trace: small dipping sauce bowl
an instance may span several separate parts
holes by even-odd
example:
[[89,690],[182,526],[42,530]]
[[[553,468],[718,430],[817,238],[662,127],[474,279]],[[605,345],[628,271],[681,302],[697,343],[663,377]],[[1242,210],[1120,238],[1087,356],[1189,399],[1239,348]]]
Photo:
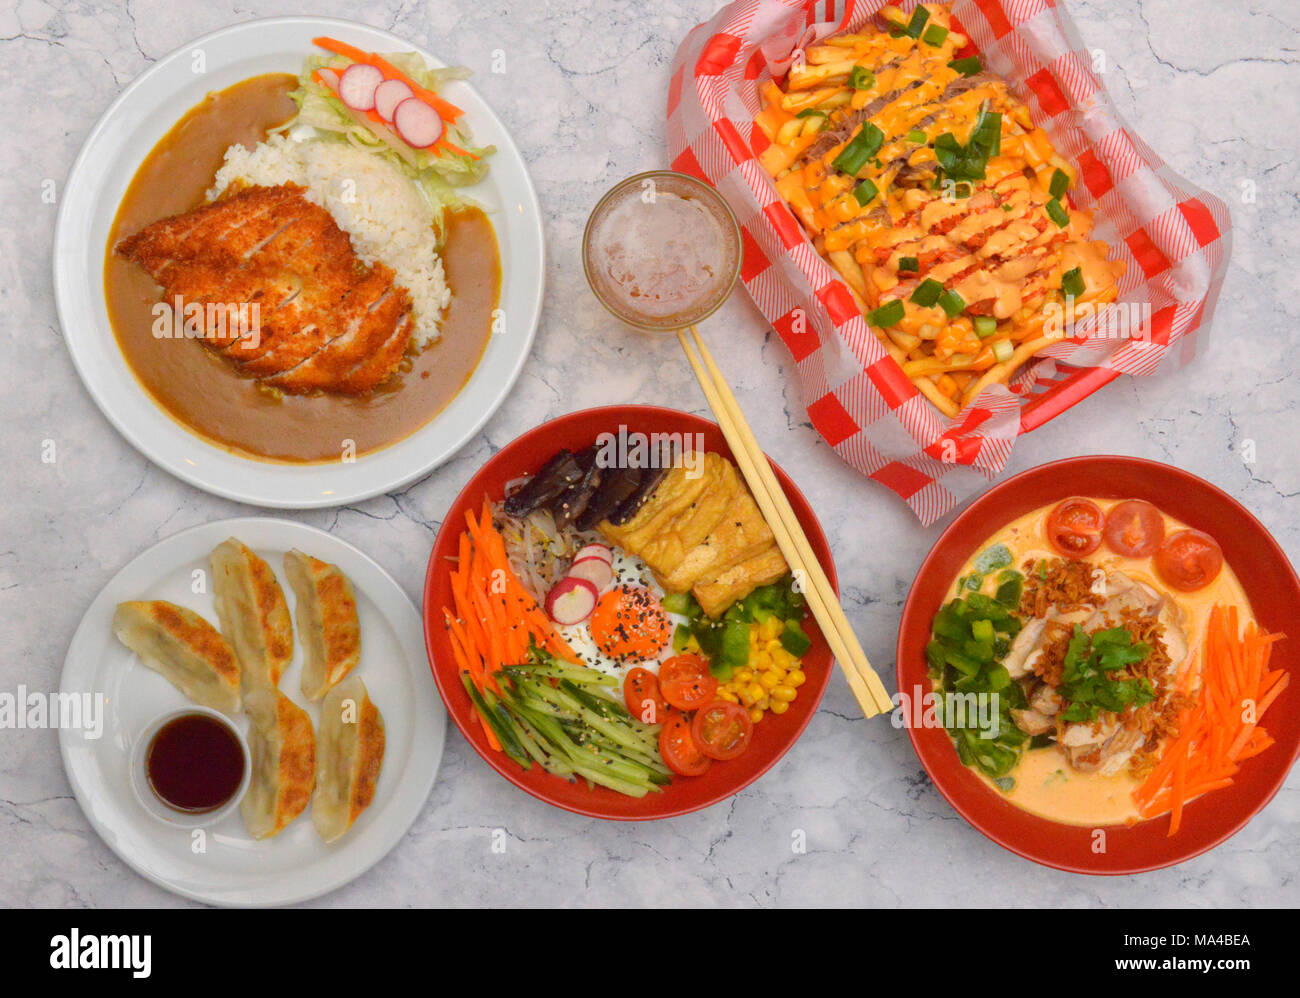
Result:
[[131,786],[142,807],[157,819],[174,827],[197,828],[217,823],[239,805],[251,779],[251,755],[245,736],[227,716],[209,708],[191,705],[159,716],[145,728],[133,746],[130,763]]
[[743,252],[740,228],[727,202],[714,188],[686,174],[663,170],[640,173],[621,181],[601,198],[587,221],[582,252],[585,275],[596,298],[618,319],[638,328],[655,331],[674,331],[698,323],[718,309],[729,295],[740,272]]

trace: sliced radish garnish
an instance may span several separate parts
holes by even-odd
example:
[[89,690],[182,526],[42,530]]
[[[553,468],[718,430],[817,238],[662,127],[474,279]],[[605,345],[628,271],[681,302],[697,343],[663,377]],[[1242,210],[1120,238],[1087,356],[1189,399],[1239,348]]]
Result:
[[598,543],[594,543],[585,546],[576,553],[573,560],[575,564],[580,561],[592,557],[599,558],[612,565],[613,555],[612,551],[608,546]]
[[564,626],[575,625],[585,620],[594,611],[599,595],[596,586],[588,580],[569,576],[555,584],[546,597],[545,608],[548,615],[553,621]]
[[423,149],[431,146],[439,140],[443,133],[443,122],[437,111],[427,104],[417,98],[411,97],[399,103],[393,113],[393,124],[399,136],[414,148]]
[[414,95],[410,85],[399,79],[386,79],[376,88],[374,96],[374,109],[384,121],[392,122],[394,112],[398,104]]
[[614,574],[612,566],[601,558],[592,557],[575,561],[570,568],[568,574],[570,578],[584,579],[591,582],[601,593],[613,582]]
[[375,107],[376,90],[384,80],[383,74],[377,67],[363,63],[354,63],[343,72],[339,79],[338,89],[340,99],[350,108],[360,111],[368,111]]

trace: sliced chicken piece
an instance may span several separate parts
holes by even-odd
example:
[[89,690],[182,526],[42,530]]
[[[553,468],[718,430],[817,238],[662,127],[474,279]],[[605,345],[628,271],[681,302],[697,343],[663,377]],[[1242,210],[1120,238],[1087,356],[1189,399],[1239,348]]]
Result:
[[1019,679],[1030,674],[1031,669],[1029,658],[1041,652],[1046,626],[1052,613],[1045,618],[1032,618],[1025,624],[1017,635],[1002,663],[1013,679]]
[[1010,712],[1014,722],[1021,731],[1031,735],[1044,734],[1054,729],[1054,723],[1050,717],[1034,709],[1021,709],[1013,708]]
[[1029,702],[1032,709],[1044,715],[1053,716],[1059,712],[1063,705],[1063,701],[1054,688],[1046,683],[1039,683],[1029,696]]

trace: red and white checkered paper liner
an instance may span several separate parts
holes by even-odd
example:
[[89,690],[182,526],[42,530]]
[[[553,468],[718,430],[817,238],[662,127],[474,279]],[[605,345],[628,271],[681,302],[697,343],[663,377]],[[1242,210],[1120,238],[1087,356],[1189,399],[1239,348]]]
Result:
[[1080,322],[1073,338],[1051,346],[1006,386],[992,386],[953,421],[940,414],[916,389],[870,331],[842,281],[817,253],[755,156],[768,142],[752,120],[761,107],[759,84],[786,71],[796,48],[867,23],[884,4],[881,0],[736,0],[689,34],[676,54],[669,90],[667,132],[673,169],[710,181],[728,200],[743,227],[744,257],[741,279],[755,303],[793,353],[810,421],[847,463],[897,493],[928,526],[1003,470],[1015,440],[1122,374],[1147,375],[1164,366],[1181,366],[1195,353],[1195,331],[1210,318],[1231,251],[1227,206],[1174,173],[1119,117],[1093,67],[1093,59],[1058,0],[955,0],[953,14],[989,69],[1008,81],[1082,178],[1070,198],[1096,215],[1094,238],[1105,240],[1128,267],[1120,283],[1120,302],[1149,306],[1149,326],[1140,337],[1120,339],[1105,322]]

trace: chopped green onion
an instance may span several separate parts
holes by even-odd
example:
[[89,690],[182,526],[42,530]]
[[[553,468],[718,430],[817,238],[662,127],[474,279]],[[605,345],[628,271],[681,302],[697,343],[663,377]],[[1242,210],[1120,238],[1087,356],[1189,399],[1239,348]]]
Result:
[[1069,177],[1065,172],[1058,168],[1054,172],[1051,179],[1049,189],[1051,196],[1055,199],[1059,199],[1063,197],[1067,191],[1069,186]]
[[908,132],[906,136],[908,141],[919,144],[925,144],[927,141],[927,136],[925,131],[921,129],[913,129]]
[[972,185],[968,182],[954,184],[954,196],[959,199],[965,199],[970,197],[972,193]]
[[1062,278],[1061,290],[1068,297],[1079,297],[1086,291],[1086,283],[1080,267],[1075,267],[1064,274]]
[[1010,359],[1014,352],[1014,348],[1012,344],[1009,340],[1001,340],[993,344],[993,351],[995,359],[1000,363],[1003,363]]
[[927,28],[922,36],[922,41],[929,45],[936,47],[941,46],[945,41],[949,34],[949,29],[935,23]]
[[970,145],[977,145],[986,150],[985,157],[998,155],[1000,151],[1001,123],[1001,113],[983,110],[980,114],[970,140]]
[[827,118],[828,114],[826,111],[815,108],[809,108],[798,112],[794,117],[804,119],[816,116]]
[[899,258],[898,267],[899,273],[919,273],[919,261],[917,257],[909,256],[904,256]]
[[855,199],[860,206],[866,206],[878,195],[879,191],[876,185],[869,179],[863,179],[853,190],[853,195]]
[[981,60],[978,56],[973,56],[948,62],[948,66],[959,73],[963,76],[971,76],[981,72],[983,68]]
[[866,122],[852,139],[832,162],[832,167],[841,172],[855,176],[876,153],[882,144],[884,136],[881,130],[870,122]]
[[1049,218],[1060,228],[1064,228],[1068,225],[1070,220],[1068,213],[1059,201],[1054,199],[1048,202],[1046,208],[1046,212]]
[[855,90],[860,90],[867,89],[874,85],[875,81],[874,74],[865,67],[855,65],[850,72],[848,79],[848,85]]
[[910,297],[911,301],[923,307],[933,307],[944,292],[943,285],[935,279],[927,278],[918,285],[916,289]]
[[905,312],[905,307],[902,299],[894,299],[871,312],[867,317],[870,325],[886,328],[895,325],[903,319]]
[[986,338],[994,334],[997,328],[997,321],[994,317],[988,316],[978,316],[973,319],[976,334],[981,339]]
[[954,290],[946,290],[939,298],[938,303],[939,305],[949,317],[955,317],[961,314],[964,310],[966,306],[965,300]]
[[907,35],[913,38],[918,38],[922,36],[922,33],[930,17],[930,13],[922,6],[918,6],[913,12],[904,30]]

